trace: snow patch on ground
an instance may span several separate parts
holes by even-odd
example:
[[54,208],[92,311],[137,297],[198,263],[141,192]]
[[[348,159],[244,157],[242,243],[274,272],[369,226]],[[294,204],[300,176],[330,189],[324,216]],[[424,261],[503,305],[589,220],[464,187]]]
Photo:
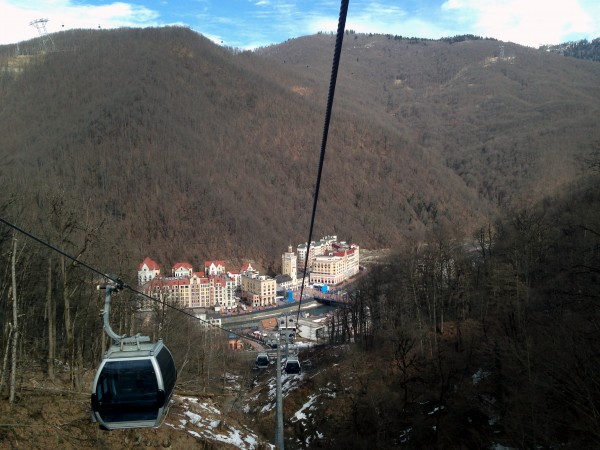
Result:
[[252,450],[260,448],[268,448],[275,449],[272,445],[264,442],[257,435],[246,429],[240,426],[229,425],[223,421],[223,415],[219,409],[208,403],[192,397],[179,397],[175,396],[175,400],[183,410],[183,417],[179,416],[177,420],[172,423],[166,423],[166,425],[176,429],[182,429],[198,440],[207,440],[219,443],[224,443],[232,445],[240,449],[247,450]]
[[476,385],[484,379],[488,377],[490,373],[480,368],[472,375],[473,385]]
[[296,422],[300,420],[307,419],[307,417],[304,411],[311,408],[315,401],[318,397],[318,395],[311,395],[306,403],[295,413],[293,417],[289,418],[291,422]]

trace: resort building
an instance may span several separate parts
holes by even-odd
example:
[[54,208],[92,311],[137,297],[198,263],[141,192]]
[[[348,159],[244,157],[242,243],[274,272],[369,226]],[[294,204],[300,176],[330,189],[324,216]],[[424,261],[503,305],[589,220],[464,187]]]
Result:
[[206,261],[204,264],[204,271],[206,275],[211,276],[215,276],[226,273],[225,266],[225,262],[220,260],[216,260],[214,261]]
[[349,246],[343,243],[334,245],[335,251],[331,251],[326,255],[321,255],[314,258],[309,278],[310,284],[319,283],[331,286],[339,284],[355,275],[359,272],[359,246],[354,244]]
[[286,275],[290,277],[291,281],[291,288],[296,287],[298,268],[298,259],[296,254],[292,250],[291,244],[288,248],[288,251],[282,254],[282,275]]
[[175,277],[188,277],[192,276],[193,272],[193,268],[191,264],[184,262],[180,262],[175,264],[172,268],[172,276]]
[[263,306],[267,306],[276,304],[276,280],[265,275],[259,275],[258,272],[249,270],[242,273],[241,282],[241,296],[247,300],[253,307]]
[[161,277],[154,274],[151,278],[152,273],[147,258],[140,266],[138,273],[138,280],[148,280],[141,284],[145,294],[161,301],[168,302],[183,308],[210,308],[232,310],[236,305],[235,291],[236,287],[235,281],[229,278],[224,272],[224,264],[210,264],[206,266],[214,275],[207,275],[203,272],[193,272],[193,267],[188,263],[177,263],[172,268],[173,277]]
[[141,286],[153,279],[160,276],[160,268],[157,263],[148,257],[146,257],[142,263],[138,267],[138,285]]

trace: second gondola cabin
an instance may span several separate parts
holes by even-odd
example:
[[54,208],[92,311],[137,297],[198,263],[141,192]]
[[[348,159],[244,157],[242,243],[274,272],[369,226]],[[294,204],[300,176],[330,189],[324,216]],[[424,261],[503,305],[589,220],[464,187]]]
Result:
[[260,353],[259,352],[255,361],[255,368],[260,369],[264,369],[268,368],[271,362],[269,357],[267,353],[261,352]]
[[300,374],[301,372],[301,367],[299,359],[296,357],[288,357],[285,363],[284,367],[284,371],[289,375],[296,374]]
[[156,427],[160,426],[167,412],[177,377],[177,373],[173,358],[167,347],[160,340],[156,343],[116,344],[109,349],[99,367],[93,384],[92,397],[92,410],[94,419],[103,427],[110,430],[115,429],[149,427]]

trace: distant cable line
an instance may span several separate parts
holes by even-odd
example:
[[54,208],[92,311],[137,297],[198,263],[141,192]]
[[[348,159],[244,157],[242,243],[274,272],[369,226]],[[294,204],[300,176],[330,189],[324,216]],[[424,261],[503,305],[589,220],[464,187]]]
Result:
[[238,333],[200,318],[184,310],[170,304],[162,300],[155,298],[133,288],[129,285],[119,278],[105,273],[82,261],[51,244],[41,239],[29,232],[1,217],[0,222],[54,251],[71,260],[75,263],[99,275],[115,284],[120,289],[127,289],[136,294],[174,310],[206,324],[212,327],[234,335],[239,337],[263,344],[263,342],[257,339],[248,336],[242,335]]

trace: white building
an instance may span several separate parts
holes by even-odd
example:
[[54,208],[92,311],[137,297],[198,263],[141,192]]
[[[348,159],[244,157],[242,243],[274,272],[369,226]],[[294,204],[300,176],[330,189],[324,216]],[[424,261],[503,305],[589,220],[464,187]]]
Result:
[[272,305],[276,303],[276,280],[265,275],[259,275],[258,272],[248,270],[242,273],[241,282],[241,295],[247,299],[254,307]]
[[206,261],[204,264],[204,271],[207,276],[216,276],[221,274],[225,274],[226,270],[225,269],[225,262],[221,260],[216,260],[212,261]]
[[191,277],[193,274],[193,269],[192,265],[186,262],[180,262],[175,264],[172,268],[172,276],[175,277],[181,278],[186,277]]
[[316,342],[326,341],[329,336],[329,326],[327,317],[320,316],[313,318],[300,318],[298,321],[298,335],[301,339]]
[[298,260],[296,254],[292,250],[291,244],[288,248],[288,251],[282,254],[282,275],[288,275],[291,279],[291,283],[294,288],[297,284]]
[[148,257],[146,257],[142,263],[138,267],[138,285],[141,286],[145,284],[155,278],[160,276],[160,268],[157,263]]

